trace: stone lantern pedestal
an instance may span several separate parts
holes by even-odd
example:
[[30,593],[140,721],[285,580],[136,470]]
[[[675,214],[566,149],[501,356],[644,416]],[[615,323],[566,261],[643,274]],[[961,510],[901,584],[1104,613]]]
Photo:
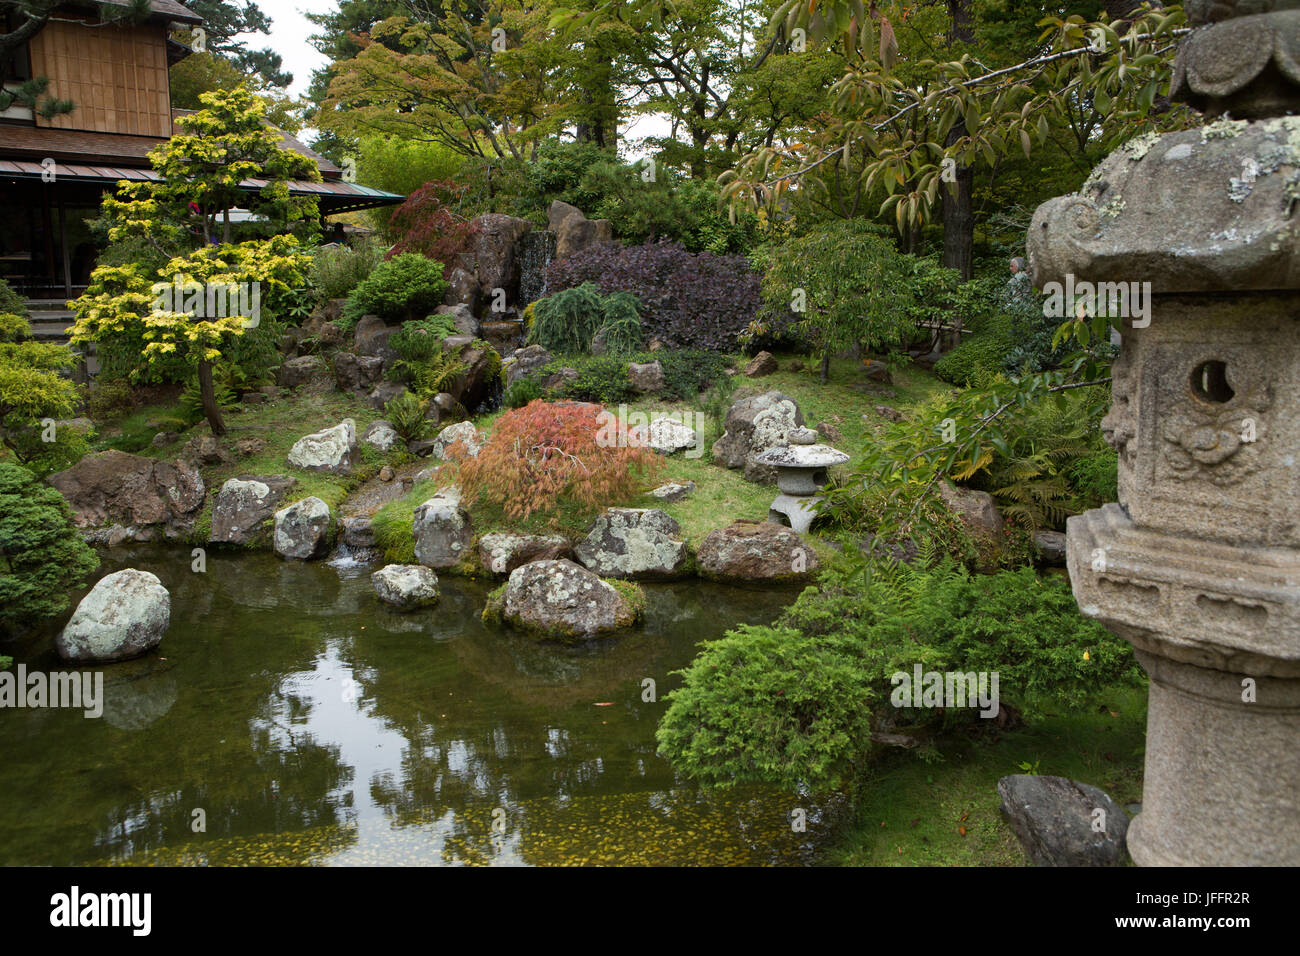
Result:
[[[777,468],[777,483],[781,493],[769,508],[769,521],[780,523],[785,518],[796,533],[803,534],[807,533],[816,515],[815,507],[821,489],[827,483],[827,468],[847,462],[850,456],[829,446],[818,444],[795,444],[803,436],[796,436],[791,444],[771,448],[756,457],[755,462]],[[802,429],[812,435],[810,430]]]
[[1119,456],[1118,501],[1068,521],[1068,569],[1079,608],[1131,643],[1151,680],[1143,809],[1128,831],[1128,850],[1140,865],[1300,865],[1300,117],[1278,114],[1300,109],[1292,50],[1300,50],[1300,11],[1284,0],[1242,5],[1265,12],[1238,16],[1235,3],[1188,3],[1189,22],[1198,28],[1184,42],[1175,71],[1175,95],[1218,118],[1196,129],[1136,139],[1105,159],[1078,194],[1049,201],[1035,213],[1029,239],[1035,285],[1091,283],[1103,309],[1126,316],[1112,383],[1113,406],[1102,426]]

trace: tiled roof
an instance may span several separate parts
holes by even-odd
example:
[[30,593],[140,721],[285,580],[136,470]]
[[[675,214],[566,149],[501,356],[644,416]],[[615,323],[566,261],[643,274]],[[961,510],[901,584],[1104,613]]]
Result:
[[[402,200],[403,196],[357,184],[340,181],[327,182],[293,181],[290,185],[290,194],[297,196],[313,196],[321,202],[323,212],[330,213],[393,204]],[[115,183],[121,180],[136,181],[157,181],[161,178],[155,170],[142,168],[59,163],[56,172],[59,180],[67,181]],[[0,177],[41,178],[46,169],[40,163],[27,160],[0,159]],[[259,179],[246,179],[240,187],[251,190],[261,189],[268,181]]]
[[[202,23],[204,19],[175,0],[151,0],[150,5],[154,13],[174,21],[189,23]],[[128,6],[128,0],[103,0],[103,2],[118,6]]]

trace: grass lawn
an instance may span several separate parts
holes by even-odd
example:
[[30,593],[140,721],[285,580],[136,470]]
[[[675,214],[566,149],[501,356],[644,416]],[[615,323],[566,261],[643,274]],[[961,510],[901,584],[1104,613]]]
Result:
[[1122,806],[1141,801],[1147,694],[1145,688],[1123,688],[1110,692],[1096,712],[1043,717],[1013,731],[998,734],[996,740],[953,737],[940,746],[943,762],[927,763],[909,752],[886,755],[866,773],[859,788],[854,822],[848,825],[825,862],[842,866],[991,865],[1022,866],[1029,864],[1008,824],[1001,817],[996,786],[1002,776],[1025,772],[1020,765],[1027,762],[1038,774],[1061,776],[1100,787]]

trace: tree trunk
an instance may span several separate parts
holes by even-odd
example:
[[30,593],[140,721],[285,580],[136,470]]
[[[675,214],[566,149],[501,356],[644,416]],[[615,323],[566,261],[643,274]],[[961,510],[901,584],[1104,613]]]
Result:
[[217,401],[213,379],[211,362],[205,359],[200,359],[198,366],[198,377],[201,401],[203,409],[213,435],[220,437],[225,435],[227,430],[222,417],[219,405]]
[[[973,276],[973,234],[974,220],[972,204],[973,169],[967,165],[956,169],[956,183],[941,183],[944,242],[942,264],[959,272],[962,281],[968,281]],[[973,18],[970,8],[970,0],[947,0],[950,19],[949,44],[966,44],[973,41]],[[949,132],[945,145],[950,146],[968,134],[964,122],[958,122]]]
[[828,381],[830,358],[830,353],[827,351],[822,354],[819,371],[819,379],[821,384],[825,385]]

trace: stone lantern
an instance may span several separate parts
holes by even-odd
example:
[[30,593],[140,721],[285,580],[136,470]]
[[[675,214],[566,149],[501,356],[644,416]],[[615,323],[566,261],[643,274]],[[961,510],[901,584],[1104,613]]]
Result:
[[[1300,0],[1189,0],[1185,8],[1194,31],[1182,41],[1175,68],[1173,97],[1202,110],[1207,124],[1188,131],[1138,137],[1101,162],[1078,194],[1048,201],[1034,214],[1029,243],[1035,286],[1091,283],[1112,314],[1128,312],[1113,373],[1113,405],[1102,427],[1119,457],[1118,502],[1069,519],[1068,569],[1079,608],[1131,643],[1151,681],[1142,811],[1127,832],[1130,853],[1139,865],[1300,865],[1300,369],[1300,116],[1300,44]],[[1132,307],[1149,290],[1149,309]]]

